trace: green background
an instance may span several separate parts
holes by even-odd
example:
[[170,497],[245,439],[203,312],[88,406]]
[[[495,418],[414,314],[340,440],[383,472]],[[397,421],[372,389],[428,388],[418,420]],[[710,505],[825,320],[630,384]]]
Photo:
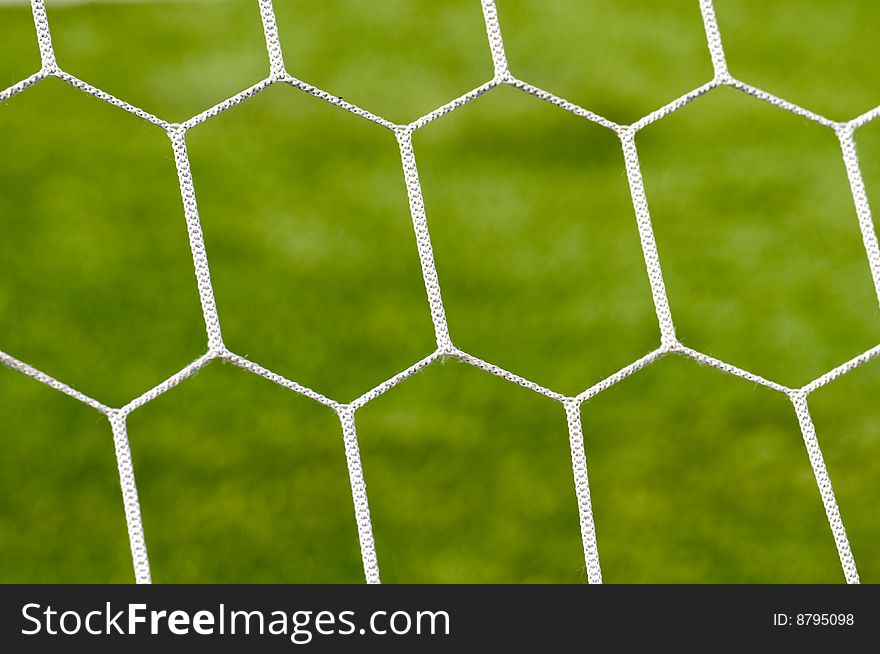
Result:
[[[349,401],[434,350],[434,343],[394,134],[289,87],[273,87],[188,133],[189,153],[224,337],[229,348],[339,401]],[[459,347],[560,392],[574,395],[658,346],[659,336],[618,141],[611,132],[504,86],[415,133],[414,144],[452,338]],[[205,337],[170,143],[160,129],[51,78],[0,105],[0,348],[112,406],[120,406],[203,354]],[[799,386],[880,342],[880,313],[834,132],[724,87],[638,133],[637,142],[670,302],[681,342],[786,385]],[[607,582],[840,582],[843,577],[792,407],[783,395],[674,356],[660,361],[586,403],[582,412],[602,567]],[[583,582],[585,575],[562,405],[451,360],[434,365],[357,412],[357,419],[381,573],[388,582]],[[355,582],[363,580],[339,423],[332,411],[237,368],[218,362],[130,416],[129,430],[155,582]],[[0,581],[128,582],[132,574],[110,429],[100,414],[20,374],[0,369]],[[286,67],[294,75],[398,123],[410,121],[491,78],[492,64],[478,0],[275,0]],[[712,78],[697,0],[499,0],[498,10],[513,74],[621,123],[630,122]],[[182,121],[267,76],[268,64],[256,1],[68,4],[47,0],[58,63],[65,70],[169,121]],[[875,1],[716,0],[718,18],[733,75],[839,121],[880,105],[877,59],[880,8]],[[863,581],[880,582],[880,359],[812,394],[811,408]],[[0,89],[40,68],[30,9],[16,2],[0,6]],[[880,120],[855,133],[868,194],[880,207]]]

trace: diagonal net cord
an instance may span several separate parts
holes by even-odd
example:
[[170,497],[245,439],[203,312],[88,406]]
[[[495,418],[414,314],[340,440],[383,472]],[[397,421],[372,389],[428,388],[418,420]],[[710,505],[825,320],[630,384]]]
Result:
[[[582,403],[667,355],[682,356],[786,395],[792,403],[847,583],[858,583],[859,577],[807,403],[808,394],[880,356],[880,344],[795,390],[687,347],[677,341],[643,182],[635,138],[639,131],[716,88],[728,86],[835,131],[838,138],[873,281],[880,303],[880,250],[857,156],[854,132],[880,116],[880,106],[841,124],[730,76],[712,0],[698,0],[714,72],[713,79],[629,125],[621,125],[513,76],[509,69],[495,0],[480,0],[494,72],[494,78],[408,124],[398,125],[292,76],[286,70],[272,0],[258,0],[269,65],[269,76],[179,125],[170,123],[63,71],[56,62],[44,0],[31,0],[41,63],[41,70],[0,92],[1,103],[51,76],[167,131],[173,149],[188,236],[206,331],[206,354],[120,408],[112,408],[1,350],[0,362],[101,412],[109,421],[112,431],[136,583],[151,583],[151,574],[126,425],[127,416],[219,358],[326,406],[337,414],[340,422],[366,582],[380,583],[379,568],[356,429],[356,412],[366,404],[443,358],[453,358],[559,402],[566,413],[575,493],[583,545],[587,581],[602,583],[580,412]],[[186,145],[186,131],[281,82],[392,131],[398,142],[418,254],[436,341],[436,350],[348,404],[340,403],[228,350],[223,342]],[[659,327],[660,346],[574,397],[565,396],[457,348],[450,337],[412,142],[412,133],[500,86],[506,84],[616,133],[621,142],[638,232]]]

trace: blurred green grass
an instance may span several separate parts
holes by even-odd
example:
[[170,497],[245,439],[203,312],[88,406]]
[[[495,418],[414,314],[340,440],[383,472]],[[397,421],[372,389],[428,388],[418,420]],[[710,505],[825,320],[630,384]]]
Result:
[[[191,131],[188,144],[224,338],[232,350],[343,402],[349,400],[432,351],[433,336],[395,141],[391,133],[293,89],[273,88]],[[452,337],[461,348],[562,392],[575,394],[657,346],[658,334],[619,147],[611,133],[512,89],[500,88],[422,130],[413,139]],[[204,335],[171,149],[162,130],[50,79],[0,106],[0,348],[107,403],[119,406],[187,364],[204,350]],[[724,88],[647,128],[637,140],[670,301],[682,342],[783,383],[798,386],[880,341],[880,317],[836,140],[830,131]],[[783,396],[688,361],[666,358],[586,403],[582,411],[601,559],[608,582],[836,582],[843,578],[793,412]],[[581,582],[584,572],[564,413],[557,403],[453,361],[436,364],[358,411],[358,425],[383,580],[394,582]],[[155,581],[352,582],[362,577],[339,425],[332,412],[229,365],[217,363],[131,415],[129,429]],[[0,371],[0,581],[129,581],[131,573],[109,428],[97,413],[13,371]],[[478,2],[275,0],[286,64],[292,74],[396,121],[409,121],[490,78],[492,69]],[[257,3],[240,1],[64,4],[47,1],[58,59],[64,69],[165,119],[182,121],[267,75]],[[500,1],[497,6],[514,74],[618,121],[632,121],[712,77],[697,2]],[[869,0],[836,4],[716,0],[732,74],[837,119],[853,117],[880,102],[873,52],[880,10]],[[811,407],[863,580],[880,582],[878,361],[816,392]],[[0,5],[0,87],[40,68],[28,7]],[[880,123],[856,132],[869,197],[880,207]]]

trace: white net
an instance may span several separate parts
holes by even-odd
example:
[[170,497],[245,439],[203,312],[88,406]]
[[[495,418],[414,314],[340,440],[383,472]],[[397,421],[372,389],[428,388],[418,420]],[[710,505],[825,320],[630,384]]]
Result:
[[[789,388],[685,346],[677,340],[643,184],[635,137],[639,131],[718,87],[728,86],[835,131],[838,138],[877,295],[880,302],[880,252],[854,142],[854,131],[880,116],[880,106],[847,122],[835,122],[732,77],[728,70],[712,0],[699,0],[714,74],[713,79],[629,125],[621,125],[514,77],[509,70],[494,0],[481,0],[494,71],[493,79],[408,124],[398,125],[294,77],[285,69],[272,0],[258,0],[269,60],[269,77],[180,124],[169,123],[91,85],[58,68],[43,0],[31,0],[42,65],[39,71],[0,93],[0,103],[51,76],[62,80],[76,88],[165,129],[172,144],[207,337],[207,352],[194,362],[122,407],[112,408],[0,350],[0,362],[90,406],[106,416],[112,428],[136,582],[150,583],[151,574],[126,427],[127,416],[219,358],[326,406],[338,415],[341,425],[366,582],[379,583],[380,575],[356,430],[357,411],[372,400],[442,358],[451,357],[559,402],[567,415],[574,482],[588,582],[601,584],[602,578],[590,492],[580,411],[581,404],[666,355],[680,355],[784,394],[792,402],[847,583],[860,581],[809,410],[807,397],[817,389],[880,355],[880,344],[799,388]],[[436,351],[349,403],[340,403],[228,350],[223,341],[186,146],[187,131],[276,84],[286,84],[390,130],[398,141],[419,257],[436,339]],[[511,86],[614,132],[621,142],[632,200],[660,332],[659,347],[574,397],[563,395],[456,348],[450,337],[412,142],[413,132],[502,85]]]

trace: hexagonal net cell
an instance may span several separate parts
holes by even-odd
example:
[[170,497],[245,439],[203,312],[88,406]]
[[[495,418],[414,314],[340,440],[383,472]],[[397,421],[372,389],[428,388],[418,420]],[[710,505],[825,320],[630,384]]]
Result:
[[181,121],[257,82],[268,75],[258,3],[238,0],[224,2],[106,3],[50,2],[47,8],[52,31],[54,49],[60,66],[67,72],[146,110],[171,120]]
[[800,386],[880,342],[880,312],[838,140],[832,131],[736,91],[724,88],[712,91],[677,112],[645,128],[637,136],[646,190],[673,314],[683,343],[791,387]]
[[203,351],[204,333],[180,203],[180,199],[170,143],[162,130],[51,78],[0,105],[0,138],[5,155],[0,160],[0,207],[6,236],[0,243],[4,274],[0,279],[0,349],[110,404],[121,405],[180,369]]

